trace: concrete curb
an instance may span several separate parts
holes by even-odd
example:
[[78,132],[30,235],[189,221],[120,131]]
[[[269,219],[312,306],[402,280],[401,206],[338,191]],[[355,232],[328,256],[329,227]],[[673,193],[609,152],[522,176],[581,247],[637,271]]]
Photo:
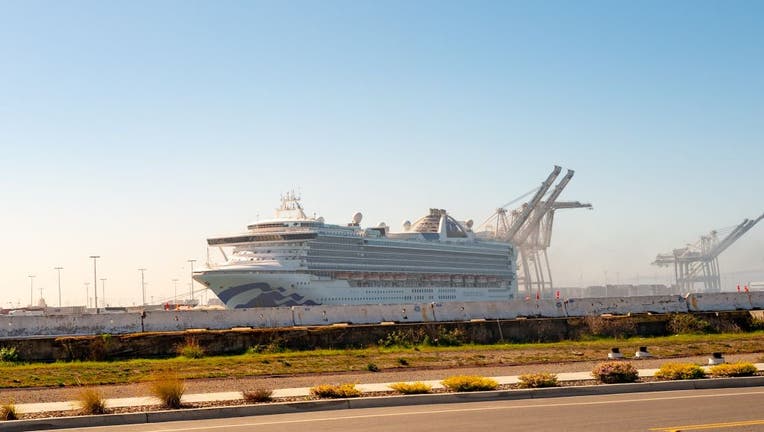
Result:
[[516,390],[508,390],[462,393],[449,393],[369,397],[353,399],[322,400],[222,407],[216,407],[135,413],[51,418],[0,422],[0,431],[19,432],[46,429],[81,428],[90,427],[224,418],[319,411],[435,404],[548,398],[680,390],[733,388],[764,386],[764,376],[723,378],[620,384],[603,384],[588,386],[577,386]]

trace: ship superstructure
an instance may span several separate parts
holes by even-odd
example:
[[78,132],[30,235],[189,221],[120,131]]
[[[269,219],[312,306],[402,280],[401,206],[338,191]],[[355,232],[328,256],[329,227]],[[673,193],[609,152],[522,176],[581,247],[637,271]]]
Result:
[[393,232],[384,224],[368,228],[361,228],[362,214],[356,213],[348,225],[326,224],[322,218],[307,217],[295,193],[284,194],[275,219],[250,224],[245,233],[208,239],[208,246],[220,252],[223,262],[195,272],[194,279],[207,286],[230,308],[266,307],[329,304],[391,304],[413,302],[487,301],[514,299],[517,295],[515,250],[511,243],[480,239],[472,230],[472,221],[459,222],[442,209],[430,209],[429,213],[413,223],[405,222],[401,232]]

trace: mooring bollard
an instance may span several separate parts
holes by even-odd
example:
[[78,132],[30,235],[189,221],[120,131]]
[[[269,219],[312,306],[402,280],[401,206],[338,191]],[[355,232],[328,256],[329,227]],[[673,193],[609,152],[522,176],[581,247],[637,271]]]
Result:
[[713,355],[708,360],[708,364],[711,365],[716,365],[720,364],[725,363],[724,357],[723,357],[722,353],[718,352],[715,352],[711,354]]
[[623,356],[620,352],[619,348],[615,347],[613,349],[612,347],[610,353],[608,353],[608,359],[621,359]]
[[647,347],[641,346],[640,346],[638,350],[637,352],[636,350],[635,357],[638,358],[644,358],[653,357],[651,356],[653,355],[648,352]]

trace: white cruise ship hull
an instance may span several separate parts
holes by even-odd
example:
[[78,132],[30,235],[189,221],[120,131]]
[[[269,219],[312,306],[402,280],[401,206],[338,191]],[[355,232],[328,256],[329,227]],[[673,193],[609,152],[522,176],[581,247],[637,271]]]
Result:
[[383,280],[379,285],[368,284],[363,287],[352,286],[348,280],[342,280],[318,277],[303,273],[249,271],[245,269],[216,269],[194,273],[194,279],[211,289],[229,309],[260,307],[280,307],[327,304],[340,305],[397,304],[414,301],[437,302],[494,301],[512,300],[514,291],[509,287],[457,287],[435,284],[427,286],[395,286],[385,285]]

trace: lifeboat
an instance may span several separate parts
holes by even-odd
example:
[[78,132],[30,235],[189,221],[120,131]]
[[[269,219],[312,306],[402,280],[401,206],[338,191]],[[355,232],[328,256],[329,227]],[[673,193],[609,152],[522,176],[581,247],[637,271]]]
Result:
[[394,278],[393,275],[389,274],[385,274],[381,276],[381,280],[387,281],[391,281],[395,279]]
[[376,281],[380,280],[380,276],[377,274],[373,273],[369,273],[366,277],[367,280]]
[[487,279],[488,282],[496,282],[497,280],[498,279],[494,276],[489,276]]
[[364,274],[362,273],[354,273],[351,275],[351,279],[356,280],[363,280],[364,278]]
[[407,276],[404,274],[396,274],[394,278],[394,279],[398,281],[402,281],[407,279]]
[[481,276],[476,279],[477,283],[485,283],[487,282],[487,278]]
[[475,278],[472,276],[466,276],[464,279],[465,282],[468,283],[473,283],[475,282]]
[[350,274],[348,273],[340,272],[335,274],[335,278],[340,279],[346,279],[350,278]]
[[462,283],[463,281],[463,277],[461,276],[454,276],[451,278],[453,282],[458,283]]

